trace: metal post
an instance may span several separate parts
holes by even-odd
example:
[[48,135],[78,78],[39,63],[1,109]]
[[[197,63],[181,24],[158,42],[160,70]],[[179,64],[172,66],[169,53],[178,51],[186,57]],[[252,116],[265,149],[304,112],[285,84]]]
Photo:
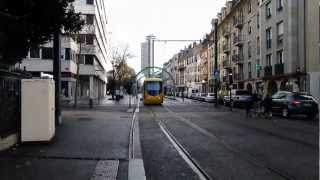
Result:
[[[215,56],[214,57],[214,68],[216,72],[218,69],[217,61],[218,61],[218,33],[217,34],[218,30],[218,22],[219,21],[215,20],[214,25],[214,52]],[[215,106],[217,109],[218,105],[218,93],[217,95],[218,91],[218,82],[217,78],[219,77],[216,77],[214,81],[215,81],[214,85],[215,101]]]
[[61,62],[60,57],[62,56],[60,55],[61,51],[60,50],[61,46],[60,37],[60,33],[58,29],[55,33],[54,31],[53,46],[53,52],[54,56],[53,63],[53,72],[55,83],[55,121],[56,125],[61,125],[62,123],[61,113],[60,100],[61,79]]

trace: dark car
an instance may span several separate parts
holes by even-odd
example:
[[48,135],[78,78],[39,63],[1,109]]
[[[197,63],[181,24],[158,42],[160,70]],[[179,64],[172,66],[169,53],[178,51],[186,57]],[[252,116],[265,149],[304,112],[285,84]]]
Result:
[[318,113],[318,105],[311,96],[307,96],[307,95],[295,92],[284,91],[280,91],[278,92],[272,96],[272,112],[277,113],[281,113],[282,116],[287,118],[291,116],[291,115],[300,114],[307,115],[308,117],[313,119]]

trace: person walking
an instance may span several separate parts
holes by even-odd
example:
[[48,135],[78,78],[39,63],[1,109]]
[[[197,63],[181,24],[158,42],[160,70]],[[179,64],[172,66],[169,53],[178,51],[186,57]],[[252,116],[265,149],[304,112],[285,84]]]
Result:
[[253,105],[253,95],[250,94],[250,96],[246,102],[245,103],[246,113],[246,117],[249,118],[250,117],[250,113]]
[[271,117],[271,111],[272,103],[272,99],[270,95],[268,94],[267,94],[263,101],[264,111],[264,115],[267,117]]

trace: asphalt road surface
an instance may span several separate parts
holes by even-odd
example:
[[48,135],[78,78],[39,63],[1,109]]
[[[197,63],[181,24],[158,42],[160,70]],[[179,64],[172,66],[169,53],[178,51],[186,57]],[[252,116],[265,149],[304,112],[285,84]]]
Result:
[[319,164],[318,123],[301,119],[285,119],[278,117],[274,117],[270,120],[264,119],[247,118],[242,110],[235,110],[231,112],[225,107],[214,108],[213,104],[206,103],[187,100],[184,102],[166,99],[163,105],[159,106],[145,106],[141,103],[138,115],[138,119],[140,130],[141,147],[147,179],[152,180],[180,180],[206,179],[229,180],[311,180],[318,179],[319,173]]

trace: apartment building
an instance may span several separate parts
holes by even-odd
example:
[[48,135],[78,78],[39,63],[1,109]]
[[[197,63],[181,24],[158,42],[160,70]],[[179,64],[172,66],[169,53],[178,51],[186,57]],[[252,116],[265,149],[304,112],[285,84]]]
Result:
[[305,54],[303,46],[304,38],[304,1],[294,0],[287,1],[285,0],[236,0],[232,1],[228,1],[221,11],[218,15],[219,21],[219,55],[220,67],[223,71],[221,78],[223,82],[228,83],[227,75],[232,74],[234,83],[232,88],[246,89],[250,91],[256,91],[262,94],[272,94],[279,90],[284,90],[305,91],[306,76],[305,61]]
[[305,48],[306,52],[307,86],[307,91],[320,100],[320,60],[319,56],[320,48],[320,1],[308,0],[306,0],[306,6],[305,4],[306,10],[306,16],[305,14],[306,20],[306,24],[305,28],[306,28],[305,32],[306,36],[306,44]]
[[110,39],[108,35],[109,28],[108,26],[107,11],[106,13],[107,7],[105,1],[101,0],[76,0],[73,5],[74,5],[76,12],[81,12],[86,22],[86,24],[82,31],[77,35],[79,40],[78,44],[79,46],[79,58],[80,64],[79,68],[80,84],[78,94],[81,97],[97,98],[104,97],[106,93],[107,71],[111,69]]
[[[111,57],[109,45],[110,41],[108,37],[108,26],[105,2],[101,0],[76,0],[73,5],[74,5],[76,12],[81,12],[82,16],[86,23],[83,29],[80,33],[71,36],[61,35],[61,87],[61,95],[64,100],[73,100],[75,91],[76,75],[79,70],[79,83],[78,96],[86,98],[101,98],[105,96],[107,79],[106,74],[107,70],[111,69],[110,58]],[[53,74],[53,43],[49,42],[37,48],[32,48],[25,59],[17,65],[15,65],[32,73],[33,77],[40,77],[41,73]],[[79,67],[76,65],[79,60]]]
[[[251,92],[256,92],[262,95],[273,94],[280,90],[299,91],[308,92],[315,96],[320,97],[320,74],[319,45],[320,39],[319,34],[320,30],[319,23],[319,2],[310,0],[229,0],[217,15],[218,21],[217,37],[218,41],[218,48],[217,52],[214,51],[213,37],[214,27],[211,31],[203,40],[199,51],[198,66],[199,77],[191,73],[192,64],[183,64],[185,58],[179,56],[180,74],[180,80],[185,77],[187,78],[187,83],[194,78],[201,83],[199,90],[201,92],[212,92],[213,88],[213,78],[212,74],[214,63],[214,54],[218,53],[218,67],[220,71],[220,88],[230,87],[234,89],[246,89]],[[185,68],[187,75],[182,76]],[[230,84],[230,75],[232,78],[232,84]],[[185,87],[189,84],[183,84]]]

